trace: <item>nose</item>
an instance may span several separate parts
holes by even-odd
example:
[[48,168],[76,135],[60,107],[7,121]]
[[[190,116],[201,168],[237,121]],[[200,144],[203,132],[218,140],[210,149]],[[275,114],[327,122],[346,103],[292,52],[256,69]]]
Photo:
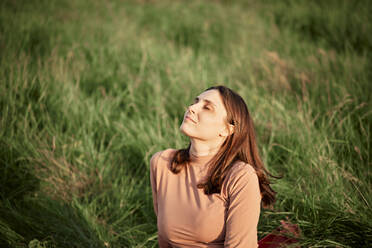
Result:
[[187,107],[187,111],[193,114],[195,114],[194,105],[196,104],[192,104]]

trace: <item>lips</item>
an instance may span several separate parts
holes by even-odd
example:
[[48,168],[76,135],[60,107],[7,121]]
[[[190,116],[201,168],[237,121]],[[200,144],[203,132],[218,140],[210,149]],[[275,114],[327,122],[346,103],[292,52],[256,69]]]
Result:
[[184,118],[191,121],[196,124],[196,121],[193,119],[188,115]]

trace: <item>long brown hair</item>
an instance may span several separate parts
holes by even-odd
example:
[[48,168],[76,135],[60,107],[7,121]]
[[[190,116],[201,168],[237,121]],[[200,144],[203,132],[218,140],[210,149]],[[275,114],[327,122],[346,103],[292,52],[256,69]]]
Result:
[[[236,161],[242,161],[251,165],[255,170],[258,177],[263,207],[270,207],[274,204],[276,192],[270,186],[270,182],[269,177],[279,178],[269,173],[265,167],[260,157],[255,136],[254,125],[246,104],[242,98],[236,93],[230,89],[224,86],[216,86],[206,89],[205,91],[214,89],[219,91],[221,97],[227,113],[227,123],[234,125],[234,132],[228,136],[216,154],[209,163],[209,175],[206,181],[197,185],[198,188],[203,188],[205,194],[220,193],[222,184],[228,173]],[[187,148],[178,150],[175,153],[171,165],[171,171],[175,174],[179,173],[187,164],[190,160],[189,153],[190,143]]]

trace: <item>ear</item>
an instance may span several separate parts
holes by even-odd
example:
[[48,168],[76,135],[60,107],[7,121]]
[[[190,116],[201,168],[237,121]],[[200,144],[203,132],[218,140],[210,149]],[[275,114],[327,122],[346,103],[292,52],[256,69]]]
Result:
[[229,131],[229,135],[233,134],[235,129],[235,126],[231,124],[228,124]]
[[221,137],[226,137],[234,133],[234,128],[235,126],[231,124],[228,124],[221,132],[219,135]]

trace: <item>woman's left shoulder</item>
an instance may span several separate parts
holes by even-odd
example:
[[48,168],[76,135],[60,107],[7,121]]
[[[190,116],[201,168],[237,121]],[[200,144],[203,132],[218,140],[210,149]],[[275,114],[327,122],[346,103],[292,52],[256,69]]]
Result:
[[252,165],[249,164],[242,161],[238,161],[233,164],[233,165],[230,170],[227,174],[223,184],[222,187],[222,193],[226,195],[226,196],[230,194],[232,192],[241,189],[241,188],[253,183],[254,184],[258,184],[258,178],[255,170]]
[[241,161],[236,161],[233,165],[230,170],[229,177],[233,177],[246,175],[247,176],[257,176],[254,167],[248,163]]

